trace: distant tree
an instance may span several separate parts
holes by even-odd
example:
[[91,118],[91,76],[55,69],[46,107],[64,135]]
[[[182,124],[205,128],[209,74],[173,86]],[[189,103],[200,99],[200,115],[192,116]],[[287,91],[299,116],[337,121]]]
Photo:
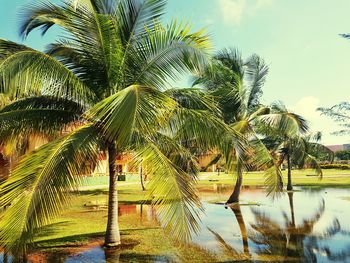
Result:
[[327,116],[331,118],[336,122],[342,127],[339,131],[333,132],[333,134],[338,135],[350,135],[350,103],[348,102],[343,102],[329,108],[325,108],[323,107],[316,109],[322,113],[320,114]]
[[335,157],[338,159],[343,160],[350,160],[350,150],[341,150],[343,151],[338,151],[335,153]]
[[[307,122],[299,115],[299,126],[304,127],[303,129],[299,129],[299,132],[291,133],[286,133],[280,130],[273,129],[273,126],[261,127],[265,130],[260,132],[266,136],[263,140],[267,147],[278,155],[279,165],[286,161],[287,163],[287,173],[288,179],[287,190],[293,190],[292,177],[292,167],[293,165],[299,168],[303,168],[307,165],[309,165],[315,169],[318,176],[322,177],[323,173],[320,167],[318,157],[320,152],[325,153],[329,160],[333,160],[333,154],[329,149],[320,143],[322,135],[320,132],[306,134],[308,131]],[[295,115],[295,114],[288,110],[283,103],[279,102],[272,105],[273,112],[276,112]]]

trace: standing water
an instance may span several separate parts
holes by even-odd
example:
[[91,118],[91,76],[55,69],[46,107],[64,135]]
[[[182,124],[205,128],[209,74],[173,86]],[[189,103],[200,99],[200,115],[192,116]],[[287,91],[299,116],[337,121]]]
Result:
[[[240,205],[224,206],[224,201],[229,196],[232,186],[217,185],[199,189],[205,210],[205,215],[203,215],[199,234],[193,238],[193,243],[205,250],[209,251],[231,261],[280,262],[350,262],[350,209],[346,209],[350,206],[350,190],[342,188],[300,188],[293,192],[283,193],[276,198],[268,197],[262,188],[246,188],[242,190]],[[99,247],[95,247],[88,250],[69,255],[53,254],[49,262],[65,262],[69,263],[84,262],[123,262],[123,252],[109,251]],[[128,214],[145,215],[148,219],[156,216],[151,206],[127,206],[120,206],[120,215]],[[143,259],[139,258],[134,262],[173,262],[168,256]],[[7,262],[11,262],[10,256]]]

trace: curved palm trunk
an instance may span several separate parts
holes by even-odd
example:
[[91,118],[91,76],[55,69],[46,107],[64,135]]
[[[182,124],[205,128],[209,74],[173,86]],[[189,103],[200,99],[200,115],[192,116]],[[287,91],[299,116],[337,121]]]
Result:
[[287,190],[289,191],[293,190],[292,182],[291,173],[291,161],[290,154],[287,154],[287,158],[288,172],[288,179]]
[[231,208],[231,209],[235,215],[237,222],[238,222],[242,238],[243,245],[243,249],[245,254],[249,254],[249,250],[248,239],[247,230],[245,224],[244,218],[241,211],[240,205],[239,204],[232,207]]
[[242,185],[243,180],[243,176],[242,171],[239,164],[238,166],[237,164],[237,177],[236,182],[233,193],[231,195],[228,200],[226,204],[237,203],[239,202],[240,193]]
[[118,219],[118,204],[117,181],[117,173],[116,168],[117,168],[115,163],[117,158],[117,152],[116,148],[114,144],[110,144],[108,148],[109,164],[109,191],[108,214],[108,219],[106,232],[105,239],[105,247],[115,247],[121,244],[120,233]]

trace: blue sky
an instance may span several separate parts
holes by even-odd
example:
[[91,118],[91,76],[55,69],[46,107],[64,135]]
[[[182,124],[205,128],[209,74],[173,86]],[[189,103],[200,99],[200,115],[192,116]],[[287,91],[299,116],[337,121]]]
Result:
[[[321,116],[314,110],[320,106],[329,106],[345,100],[349,101],[350,75],[350,41],[339,37],[339,33],[350,33],[350,0],[203,0],[169,0],[167,16],[188,19],[192,22],[195,28],[206,27],[212,38],[215,50],[225,47],[238,47],[246,58],[254,52],[263,57],[270,66],[270,72],[264,90],[263,102],[268,103],[278,100],[283,101],[290,109],[306,117],[311,123],[312,130],[323,131],[324,136],[323,143],[332,144],[350,142],[350,138],[332,136],[328,133],[337,129],[333,122],[326,118]],[[19,11],[22,5],[35,0],[1,0],[0,19],[0,37],[13,40],[19,41],[18,32]],[[48,38],[42,39],[39,34],[33,34],[25,43],[41,50]]]

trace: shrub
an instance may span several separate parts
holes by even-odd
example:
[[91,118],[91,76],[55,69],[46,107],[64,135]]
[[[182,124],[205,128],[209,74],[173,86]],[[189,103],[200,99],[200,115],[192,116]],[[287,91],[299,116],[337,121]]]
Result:
[[337,164],[323,164],[319,166],[323,169],[337,169],[346,170],[350,170],[350,165],[346,164],[341,164],[335,163]]
[[343,151],[338,151],[335,153],[335,157],[336,157],[341,160],[350,160],[350,150],[341,150]]

